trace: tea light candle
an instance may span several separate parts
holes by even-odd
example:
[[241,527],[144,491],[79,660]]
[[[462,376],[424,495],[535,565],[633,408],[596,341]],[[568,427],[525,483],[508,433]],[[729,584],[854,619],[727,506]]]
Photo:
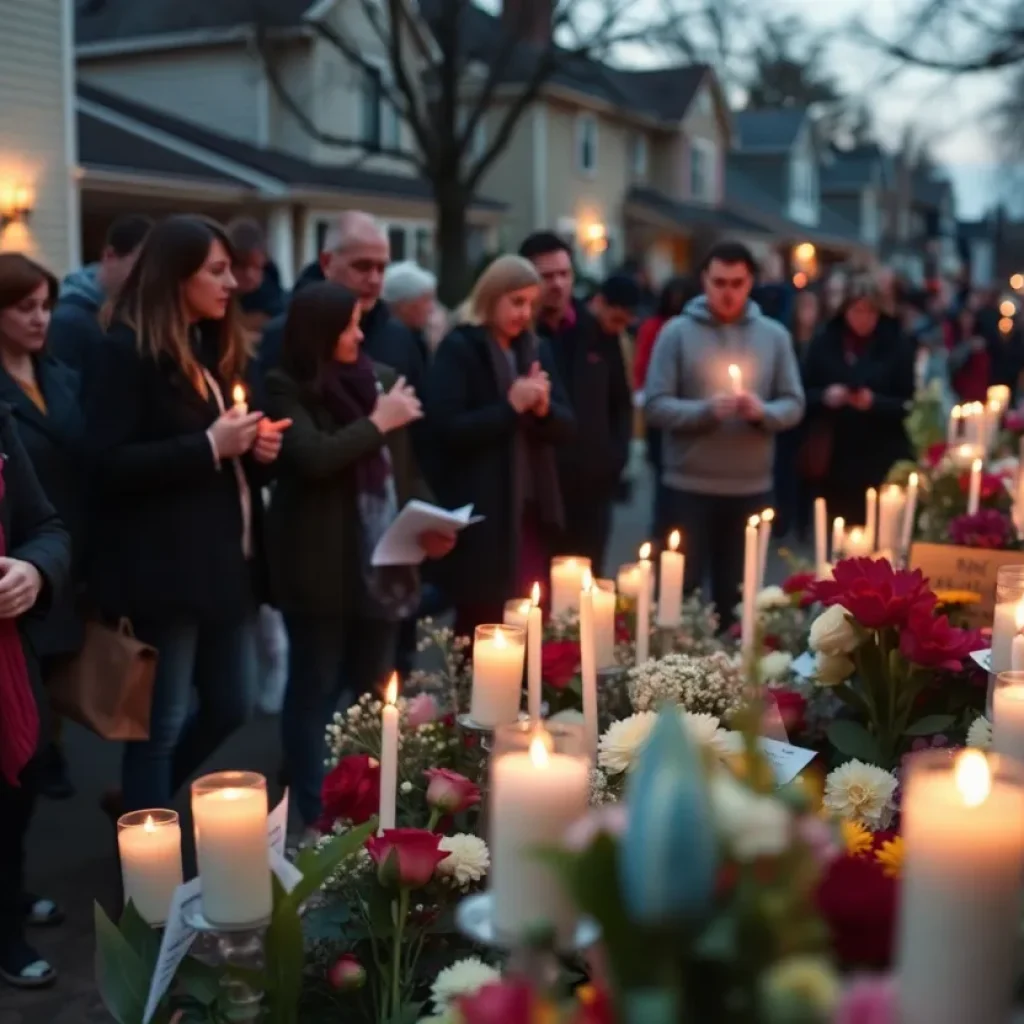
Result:
[[1019,923],[1021,886],[1024,875],[1024,790],[1019,765],[967,749],[952,760],[947,752],[921,754],[911,758],[903,804],[902,825],[905,852],[902,870],[897,983],[901,1024],[1000,1024],[1010,1019]]
[[650,560],[651,548],[650,543],[645,543],[640,547],[638,565],[640,572],[640,582],[637,600],[636,631],[636,665],[644,664],[649,657],[650,623],[652,588],[652,564]]
[[267,830],[268,807],[265,778],[257,773],[228,771],[205,776],[193,782],[191,803],[195,832],[197,864],[201,881],[203,914],[211,924],[225,928],[239,928],[256,925],[269,919],[272,911],[272,893]]
[[841,559],[844,554],[845,526],[845,519],[842,517],[836,517],[833,522],[831,558],[833,564]]
[[753,649],[755,630],[755,598],[757,590],[757,569],[759,516],[752,516],[748,521],[745,531],[743,583],[741,622],[741,649],[746,656]]
[[670,534],[667,548],[661,552],[658,588],[658,605],[657,622],[659,627],[670,628],[680,626],[682,619],[682,599],[685,565],[685,556],[679,549],[682,535],[676,530]]
[[760,513],[758,531],[757,568],[757,591],[763,589],[766,572],[767,560],[775,511],[769,507]]
[[495,625],[481,625],[476,627],[473,652],[473,669],[470,716],[477,725],[488,728],[517,721],[520,708],[525,652],[525,631],[518,627]]
[[878,491],[873,487],[866,490],[866,509],[865,532],[868,544],[867,554],[873,553],[878,544],[877,538],[878,522]]
[[901,555],[904,560],[908,559],[912,542],[915,519],[919,480],[918,474],[914,472],[909,474],[906,499],[901,522],[901,536],[899,550]]
[[1011,390],[1009,386],[1005,385],[992,385],[987,388],[986,397],[989,404],[997,406],[1001,412],[1008,408],[1011,396]]
[[579,600],[584,572],[591,570],[590,559],[578,556],[558,556],[552,559],[550,572],[551,600],[551,614],[554,619],[578,612],[579,608]]
[[399,680],[396,671],[389,680],[382,709],[382,735],[380,769],[379,822],[378,835],[385,829],[392,829],[396,827],[396,805],[398,777],[399,716],[397,704]]
[[968,515],[974,515],[978,513],[980,502],[982,468],[983,464],[981,458],[977,458],[972,462],[967,509]]
[[[993,692],[992,751],[1024,763],[1024,671],[1015,667],[1012,671],[998,674]],[[1018,641],[1024,641],[1019,633],[1014,642],[1014,653],[1016,657]]]
[[730,381],[731,390],[734,395],[740,395],[743,390],[743,386],[742,373],[740,367],[734,363],[728,365],[728,374]]
[[131,901],[142,918],[150,925],[161,926],[166,923],[168,912],[175,889],[182,884],[181,830],[177,813],[171,810],[144,810],[123,815],[117,822],[118,842],[125,905]]
[[233,387],[232,396],[235,411],[242,415],[246,415],[248,411],[246,390],[242,384],[237,384]]
[[582,690],[582,704],[586,749],[589,757],[596,763],[598,736],[596,676],[596,652],[593,596],[593,580],[589,570],[584,576],[580,599],[580,655]]
[[527,651],[528,711],[532,720],[539,721],[541,717],[542,701],[542,632],[541,591],[540,584],[535,582],[533,586],[527,620]]
[[530,598],[517,598],[505,602],[503,614],[503,624],[527,630],[530,611],[532,606]]
[[950,413],[947,426],[947,444],[950,448],[956,445],[960,438],[963,419],[963,409],[959,404],[953,407]]
[[824,579],[824,568],[828,560],[827,539],[827,511],[826,502],[823,497],[817,497],[814,503],[814,533],[815,567],[817,579]]

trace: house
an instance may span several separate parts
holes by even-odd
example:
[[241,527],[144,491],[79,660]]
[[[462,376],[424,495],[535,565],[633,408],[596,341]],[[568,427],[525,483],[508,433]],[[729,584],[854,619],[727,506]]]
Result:
[[856,228],[859,239],[866,246],[876,249],[882,241],[887,194],[893,188],[891,159],[879,145],[872,143],[845,150],[831,149],[820,169],[820,191],[822,207]]
[[[127,208],[156,214],[195,209],[224,219],[243,212],[261,218],[267,226],[271,251],[286,281],[316,255],[331,218],[343,209],[360,208],[376,215],[388,229],[394,259],[415,258],[430,264],[434,250],[434,205],[430,187],[397,152],[410,146],[409,132],[388,101],[381,77],[350,61],[317,30],[323,26],[347,39],[369,63],[388,64],[385,45],[359,5],[339,0],[277,0],[272,5],[243,0],[94,0],[80,6],[77,22],[78,113],[82,134],[82,200],[87,250],[93,251],[110,216]],[[494,245],[503,204],[482,199],[471,208],[471,246],[482,252]],[[283,97],[301,100],[302,114],[314,125],[330,127],[330,139],[313,132]]]
[[977,220],[963,220],[958,222],[958,235],[960,255],[967,270],[967,278],[973,288],[992,288],[1005,283],[998,273],[999,241],[999,219],[997,214],[991,213]]
[[78,193],[75,178],[74,64],[72,39],[73,7],[71,0],[36,0],[3,5],[3,30],[0,34],[0,249],[24,251],[60,275],[79,263]]

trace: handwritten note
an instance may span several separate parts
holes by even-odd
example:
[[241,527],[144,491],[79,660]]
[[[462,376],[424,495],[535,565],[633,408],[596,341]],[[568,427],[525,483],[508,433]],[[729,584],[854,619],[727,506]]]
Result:
[[792,746],[787,743],[783,743],[764,737],[759,741],[763,752],[770,762],[774,771],[777,785],[781,787],[790,784],[809,763],[817,756],[816,751]]
[[991,661],[992,653],[991,649],[986,649],[973,652],[970,658],[982,669],[988,673],[992,673],[992,666]]
[[162,938],[156,966],[152,977],[142,1024],[149,1024],[158,1007],[161,1000],[168,990],[181,963],[195,940],[197,933],[187,922],[187,915],[194,911],[201,898],[200,880],[196,878],[176,888],[168,913],[168,917]]
[[814,680],[816,672],[816,659],[814,653],[810,651],[806,651],[792,661],[790,668],[796,675],[805,680]]
[[965,590],[980,595],[980,603],[965,606],[960,614],[972,627],[979,628],[992,625],[994,611],[996,576],[1001,566],[1024,564],[1024,553],[1011,551],[991,551],[955,545],[916,543],[911,546],[909,568],[921,570],[933,590]]

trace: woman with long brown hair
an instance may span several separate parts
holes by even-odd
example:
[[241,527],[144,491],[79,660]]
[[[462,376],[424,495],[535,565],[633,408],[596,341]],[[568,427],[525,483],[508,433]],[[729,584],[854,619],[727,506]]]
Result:
[[[129,617],[138,636],[158,649],[159,659],[148,741],[125,744],[123,798],[126,809],[168,806],[179,784],[248,716],[256,674],[253,642],[261,550],[259,488],[280,449],[283,427],[233,401],[232,390],[244,378],[247,354],[238,321],[230,242],[220,225],[197,216],[175,216],[153,227],[117,300],[89,399],[89,434],[96,447],[98,497],[95,505],[92,592],[101,612],[112,619]],[[198,696],[197,713],[191,716],[193,688]]]

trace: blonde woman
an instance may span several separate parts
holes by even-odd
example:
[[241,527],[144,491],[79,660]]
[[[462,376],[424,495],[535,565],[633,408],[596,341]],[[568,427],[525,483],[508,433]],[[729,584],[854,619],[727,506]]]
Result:
[[526,592],[533,580],[546,578],[551,543],[564,526],[554,447],[571,437],[575,424],[546,344],[540,342],[532,328],[540,281],[536,269],[524,258],[509,255],[497,258],[480,277],[466,306],[464,319],[441,343],[428,376],[425,399],[434,462],[432,482],[440,503],[453,508],[469,503],[486,519],[464,532],[456,549],[438,565],[438,581],[457,612],[456,629],[468,635],[478,623],[501,621],[503,601]]

